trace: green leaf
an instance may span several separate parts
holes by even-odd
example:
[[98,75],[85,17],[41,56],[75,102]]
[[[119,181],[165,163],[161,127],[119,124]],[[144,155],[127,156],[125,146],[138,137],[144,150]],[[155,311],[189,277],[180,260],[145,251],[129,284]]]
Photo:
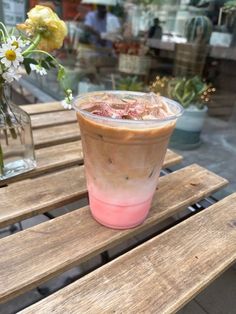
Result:
[[36,64],[37,66],[38,62],[34,59],[30,58],[24,58],[23,63],[23,64],[28,75],[31,73],[31,69],[30,64]]
[[59,70],[58,71],[57,77],[58,81],[60,81],[64,79],[65,77],[65,70],[63,66],[60,66]]
[[184,95],[183,100],[182,98],[183,104],[183,106],[186,107],[190,105],[194,100],[195,96],[195,94],[194,90],[191,90],[191,91]]
[[48,65],[53,68],[57,68],[56,67],[54,63],[54,60],[52,56],[48,56],[44,59],[45,63],[46,61]]
[[50,68],[50,65],[44,60],[41,61],[41,66],[45,68],[47,70],[51,69]]
[[24,58],[24,62],[31,64],[38,64],[38,61],[32,58],[26,57],[28,58]]
[[31,69],[29,64],[25,64],[23,63],[27,74],[29,75],[31,73]]
[[56,68],[56,66],[53,61],[47,63],[52,67],[50,68]]
[[45,59],[46,62],[50,62],[53,61],[53,57],[51,56],[47,56]]
[[184,79],[183,81],[178,82],[175,87],[174,92],[176,96],[182,98],[184,94],[185,83]]
[[196,92],[196,95],[199,95],[203,93],[207,88],[207,84],[202,81],[198,76],[196,76],[191,79],[193,80],[191,80]]

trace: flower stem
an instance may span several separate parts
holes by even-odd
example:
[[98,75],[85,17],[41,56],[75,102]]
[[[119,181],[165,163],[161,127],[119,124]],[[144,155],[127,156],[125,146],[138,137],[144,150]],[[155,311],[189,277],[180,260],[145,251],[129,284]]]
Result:
[[9,107],[7,99],[4,92],[4,87],[2,86],[0,86],[0,95],[1,99],[0,100],[0,108],[5,120],[5,121],[9,128],[9,130],[13,139],[15,139],[17,138],[17,134],[11,119],[11,115],[9,111],[11,111],[10,107]]
[[[40,50],[34,49],[36,50],[31,50],[30,53],[41,53],[50,57],[55,63],[59,70],[62,69],[64,69],[64,67],[58,62],[56,58],[51,55],[50,53]],[[63,79],[58,79],[58,81],[61,81],[62,86],[64,90],[65,94],[67,94],[66,89],[62,80]]]
[[0,21],[0,26],[3,30],[5,34],[6,37],[10,37],[9,36],[7,29],[3,23],[1,22]]
[[29,47],[24,51],[23,51],[22,55],[25,56],[27,56],[32,53],[32,51],[36,48],[37,48],[38,45],[41,39],[41,35],[39,34],[36,35],[36,36]]
[[7,115],[6,120],[6,122],[9,128],[9,130],[13,139],[16,139],[17,138],[17,134],[12,122],[10,117],[11,116]]
[[4,43],[5,41],[6,43],[6,38],[4,33],[3,30],[0,29],[0,33]]
[[[30,53],[40,53],[44,54],[48,56],[55,62],[58,67],[61,67],[61,65],[57,60],[56,58],[55,58],[49,53],[45,51],[39,50],[34,50],[36,49],[32,50],[31,49]],[[24,57],[24,52],[23,55]]]

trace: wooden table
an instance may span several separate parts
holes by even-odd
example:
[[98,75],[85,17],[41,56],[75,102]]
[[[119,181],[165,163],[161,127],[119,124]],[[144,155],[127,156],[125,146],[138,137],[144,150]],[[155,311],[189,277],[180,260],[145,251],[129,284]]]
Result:
[[[93,271],[87,275],[37,303],[25,309],[21,313],[163,313],[172,313],[178,310],[209,284],[236,260],[236,193],[235,193],[177,224],[168,227],[166,231],[155,235],[149,240],[144,239],[141,244]],[[158,190],[154,197],[150,213],[144,224],[136,228],[122,231],[105,228],[92,219],[88,206],[74,210],[69,213],[0,239],[0,301],[4,302],[34,288],[52,278],[104,252],[109,259],[109,250],[129,239],[140,238],[146,232],[157,228],[159,223],[198,202],[198,208],[202,200],[226,185],[228,181],[198,165],[194,164],[160,177]],[[22,220],[57,208],[87,196],[79,131],[74,111],[64,111],[58,103],[23,106],[31,114],[38,166],[34,171],[1,183],[0,194],[0,227],[5,227]],[[181,161],[182,157],[168,150],[163,167],[167,168]]]

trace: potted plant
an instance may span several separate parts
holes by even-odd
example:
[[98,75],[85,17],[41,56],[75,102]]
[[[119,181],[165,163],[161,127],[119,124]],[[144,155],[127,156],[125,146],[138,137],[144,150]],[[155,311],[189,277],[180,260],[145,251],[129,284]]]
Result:
[[119,90],[136,91],[144,91],[145,88],[143,82],[138,80],[138,77],[136,76],[128,76],[126,77],[120,78],[117,84],[117,89]]
[[205,63],[206,58],[208,53],[208,43],[210,39],[212,31],[212,22],[208,17],[204,16],[196,16],[187,20],[185,26],[185,36],[187,40],[187,43],[180,43],[175,45],[175,61],[174,76],[180,76],[191,77],[195,75],[202,75],[204,69]]
[[152,91],[168,97],[177,101],[185,108],[185,112],[178,120],[174,131],[170,141],[170,146],[180,149],[193,149],[198,147],[201,143],[200,137],[202,129],[207,112],[208,109],[206,104],[210,99],[210,95],[215,92],[215,88],[212,85],[205,82],[198,76],[195,76],[189,79],[185,78],[160,78],[158,77],[151,87]]

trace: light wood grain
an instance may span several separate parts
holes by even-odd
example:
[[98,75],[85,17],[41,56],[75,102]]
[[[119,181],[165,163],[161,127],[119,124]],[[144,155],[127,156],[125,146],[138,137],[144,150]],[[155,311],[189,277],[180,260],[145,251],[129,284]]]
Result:
[[0,227],[2,227],[10,224],[56,208],[80,199],[87,194],[86,184],[84,176],[84,166],[79,166],[47,175],[31,180],[30,179],[19,182],[0,189]]
[[[21,181],[28,178],[33,178],[37,176],[52,172],[60,169],[67,168],[75,165],[79,165],[83,164],[83,155],[81,141],[72,142],[48,147],[36,150],[37,168],[30,172],[25,173],[5,180],[0,180],[0,187],[7,185],[11,183]],[[182,156],[181,156],[170,150],[167,151],[163,165],[163,167],[169,167],[178,163],[182,162]]]
[[90,274],[40,302],[20,313],[92,313],[174,313],[203,289],[225,270],[236,261],[236,193],[218,203],[160,235],[114,261]]
[[[3,239],[0,242],[0,281],[5,284],[0,286],[0,300],[3,301],[26,291],[36,286],[46,280],[76,265],[85,261],[103,251],[112,247],[128,238],[145,230],[217,190],[226,184],[226,180],[196,165],[191,165],[176,172],[160,178],[159,188],[154,197],[150,213],[144,224],[136,228],[123,231],[114,230],[103,227],[91,218],[89,208],[87,207],[81,208],[70,213]],[[63,199],[65,190],[68,194],[67,188],[75,196],[81,184],[77,179],[77,173],[68,173],[67,179],[61,179],[54,189],[62,194]],[[44,199],[45,207],[49,207],[56,202],[62,202],[59,196],[52,201],[50,198],[55,192],[52,187],[54,182],[50,182],[39,195],[35,195],[37,202],[31,210],[35,211],[39,210],[41,199]],[[29,203],[33,205],[34,197],[32,191],[29,195]],[[23,213],[27,204],[18,210]],[[13,203],[19,203],[18,199],[14,199],[13,195]],[[60,183],[68,182],[64,186]],[[19,193],[15,194],[19,197]]]
[[47,127],[42,129],[38,129],[34,130],[33,135],[35,147],[37,149],[54,145],[56,145],[73,141],[79,140],[80,138],[80,132],[79,127],[77,123],[70,123],[72,124]]
[[[82,145],[81,141],[74,141],[76,142],[71,142],[54,146],[52,146],[36,150],[37,168],[31,173],[30,178],[36,175],[43,174],[64,168],[68,168],[74,165],[81,165],[83,162],[83,158]],[[174,155],[173,157],[172,159],[174,159]],[[177,161],[177,156],[176,159]]]
[[[45,121],[39,122],[42,123],[41,127],[34,129],[33,130],[33,135],[34,145],[35,149],[66,143],[78,140],[80,139],[80,131],[78,123],[67,123],[56,125],[59,123],[55,122],[53,123],[52,121],[48,124],[51,126],[46,126],[47,122]],[[50,125],[52,123],[54,124]],[[10,134],[7,135],[10,136]]]
[[[35,151],[37,163],[37,167],[33,170],[17,176],[4,180],[0,181],[0,187],[15,182],[21,181],[25,179],[31,178],[58,170],[65,168],[70,168],[71,166],[83,164],[83,155],[81,141],[74,141],[76,142],[71,142],[54,146],[47,147],[39,149]],[[171,154],[171,156],[167,155],[170,159],[172,161],[176,160],[176,164],[182,158],[178,158],[178,154],[176,157]]]
[[169,149],[167,149],[167,150],[164,161],[163,166],[163,168],[165,168],[175,165],[179,163],[183,160],[183,157],[180,155]]
[[[39,213],[47,211],[69,203],[75,200],[85,196],[87,191],[85,186],[84,171],[84,167],[73,167],[75,168],[64,170],[64,171],[31,180],[27,180],[0,189],[0,227],[31,217]],[[52,161],[51,167],[52,166],[69,165],[68,159],[65,158],[65,153],[60,154],[56,154],[53,146],[49,156],[44,150],[41,162],[42,170],[46,170],[49,171],[48,167],[50,167],[50,157]],[[168,150],[167,154],[164,161],[164,167],[175,163],[181,160],[180,156],[173,152]],[[59,165],[55,163],[55,159],[58,156]],[[69,154],[68,158],[71,158],[73,154],[69,150]],[[33,171],[27,174],[33,177]],[[2,184],[6,184],[7,182],[3,180]],[[73,147],[75,148],[77,152],[77,147]]]
[[41,103],[29,105],[25,105],[19,106],[24,110],[29,114],[32,115],[42,113],[52,112],[61,111],[65,111],[60,102],[53,102],[49,103]]
[[76,122],[77,120],[75,111],[69,110],[65,111],[61,111],[48,113],[36,114],[31,116],[31,120],[33,129],[43,128],[56,125],[63,125]]

